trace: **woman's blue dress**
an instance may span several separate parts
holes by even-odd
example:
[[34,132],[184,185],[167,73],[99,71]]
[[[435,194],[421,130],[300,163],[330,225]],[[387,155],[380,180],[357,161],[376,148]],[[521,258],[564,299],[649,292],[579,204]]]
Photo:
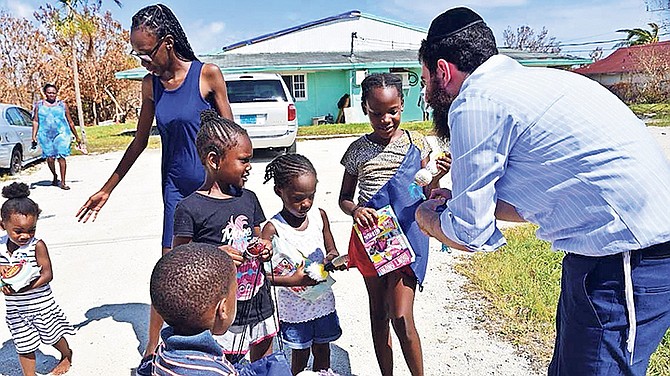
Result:
[[64,102],[59,100],[53,105],[48,105],[45,101],[39,100],[36,104],[39,125],[37,135],[37,139],[42,149],[42,158],[63,158],[70,155],[71,151],[71,147],[72,135],[66,115]]

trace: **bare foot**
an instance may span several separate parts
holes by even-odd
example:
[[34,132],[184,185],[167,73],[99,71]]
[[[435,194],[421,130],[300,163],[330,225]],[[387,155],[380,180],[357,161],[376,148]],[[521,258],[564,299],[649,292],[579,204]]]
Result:
[[70,369],[72,360],[72,352],[71,349],[69,355],[63,357],[56,367],[52,370],[51,374],[54,375],[62,375],[64,374]]

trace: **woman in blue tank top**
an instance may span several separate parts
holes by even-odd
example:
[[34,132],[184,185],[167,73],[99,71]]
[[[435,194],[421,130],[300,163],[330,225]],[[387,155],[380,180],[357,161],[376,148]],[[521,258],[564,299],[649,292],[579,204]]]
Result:
[[[162,248],[163,254],[171,248],[175,205],[183,198],[192,193],[203,183],[205,174],[195,146],[195,138],[200,126],[200,111],[213,107],[223,117],[233,119],[222,73],[216,65],[201,63],[195,56],[177,19],[169,8],[159,4],[143,8],[133,16],[130,37],[133,53],[150,73],[142,80],[142,101],[136,136],[130,144],[116,169],[102,188],[88,199],[78,212],[79,221],[95,220],[99,211],[107,201],[111,193],[147,146],[154,116],[161,137],[162,149],[162,181],[164,209]],[[149,339],[142,363],[136,372],[141,375],[151,373],[150,360],[158,341],[162,320],[152,307],[149,328]]]

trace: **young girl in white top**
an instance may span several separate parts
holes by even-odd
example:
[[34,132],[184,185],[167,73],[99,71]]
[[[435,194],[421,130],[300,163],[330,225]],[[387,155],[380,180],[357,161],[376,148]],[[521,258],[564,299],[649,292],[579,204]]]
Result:
[[[303,254],[307,259],[306,264],[315,263],[328,263],[338,256],[326,213],[323,209],[311,210],[316,190],[317,179],[314,167],[306,157],[296,154],[288,154],[277,157],[266,166],[265,182],[274,179],[274,191],[283,201],[283,209],[268,221],[262,230],[262,237],[269,240],[276,236]],[[313,370],[328,370],[330,366],[330,350],[329,343],[338,339],[342,333],[336,311],[334,294],[330,288],[315,299],[305,299],[288,287],[277,290],[277,299],[280,324],[280,331],[284,344],[292,350],[292,371],[294,375],[306,369],[310,353],[314,356]],[[270,277],[274,284],[279,286],[313,286],[317,282],[309,277],[302,266],[293,275]]]
[[13,183],[2,189],[2,195],[7,199],[0,209],[1,227],[8,233],[0,238],[0,274],[4,272],[13,265],[24,264],[41,268],[39,276],[24,287],[15,292],[9,284],[1,287],[5,297],[7,315],[6,320],[14,342],[24,376],[35,375],[36,358],[35,353],[41,342],[55,347],[61,353],[61,360],[50,374],[61,375],[69,370],[72,359],[72,351],[63,335],[74,334],[74,330],[53,298],[49,283],[53,277],[51,263],[46,245],[42,240],[35,238],[36,224],[40,211],[38,205],[28,197],[30,193],[29,187],[23,183]]

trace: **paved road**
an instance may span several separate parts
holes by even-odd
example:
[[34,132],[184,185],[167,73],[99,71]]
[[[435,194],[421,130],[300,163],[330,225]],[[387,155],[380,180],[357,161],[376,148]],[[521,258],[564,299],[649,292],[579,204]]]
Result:
[[[45,163],[19,178],[33,187],[31,197],[43,208],[37,234],[44,239],[51,255],[55,276],[52,285],[57,300],[72,322],[79,326],[78,335],[68,338],[75,353],[71,375],[132,375],[145,343],[149,301],[148,282],[152,267],[159,256],[161,231],[160,154],[159,150],[147,150],[114,193],[95,223],[77,224],[74,214],[90,194],[100,187],[121,158],[120,152],[91,156],[77,156],[68,159],[70,192],[50,186],[51,177]],[[477,303],[463,291],[464,278],[453,272],[451,265],[455,262],[454,255],[438,252],[438,244],[432,244],[430,264],[424,291],[418,294],[415,308],[424,351],[427,375],[449,374],[462,375],[508,375],[533,374],[524,358],[517,355],[512,347],[476,328],[481,318]],[[344,334],[333,346],[333,367],[341,374],[378,375],[369,332],[367,298],[360,274],[354,270],[336,273],[335,294]],[[331,218],[333,232],[340,252],[346,252],[351,220],[338,209],[337,199],[343,170],[338,161],[353,138],[299,142],[298,151],[308,156],[317,167],[319,182],[315,205],[324,208]],[[267,217],[275,213],[282,207],[270,185],[262,184],[263,169],[275,154],[259,151],[252,163],[253,168],[247,187],[257,192]],[[11,337],[5,325],[0,325],[0,375],[21,375]],[[47,373],[57,362],[54,349],[44,346],[38,356],[38,372]],[[397,375],[408,375],[397,341],[394,342]],[[669,138],[662,129],[654,128],[653,132],[669,151]],[[4,303],[0,307],[0,316],[4,316]]]

